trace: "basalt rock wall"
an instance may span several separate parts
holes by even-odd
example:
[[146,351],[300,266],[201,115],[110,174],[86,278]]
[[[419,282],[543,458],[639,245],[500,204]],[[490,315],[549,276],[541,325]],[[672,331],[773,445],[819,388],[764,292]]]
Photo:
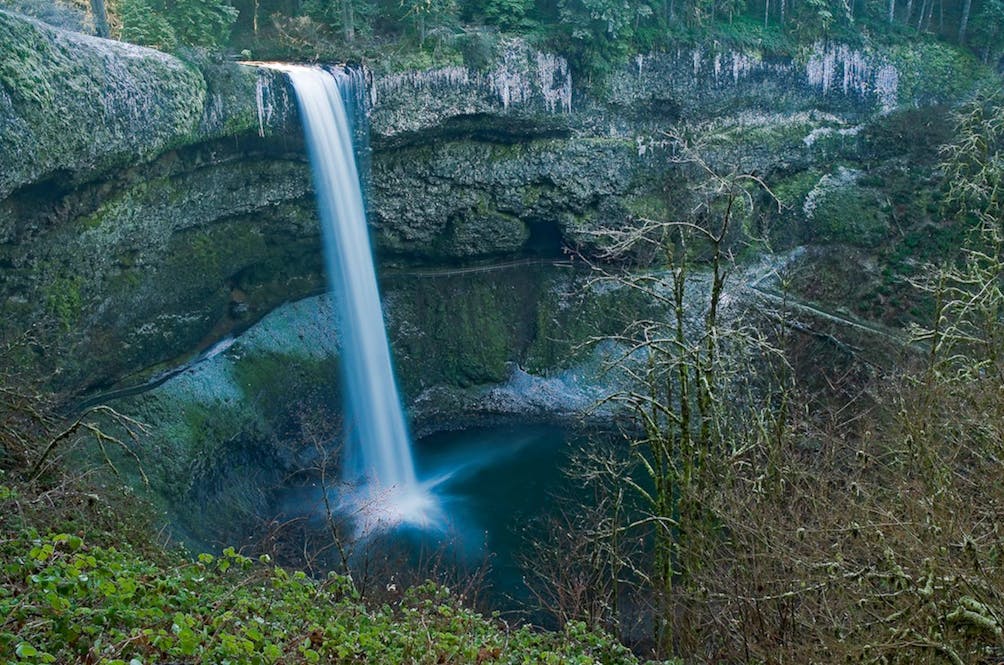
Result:
[[[30,362],[70,394],[135,380],[252,324],[280,304],[322,290],[320,247],[309,174],[293,94],[283,77],[270,69],[192,56],[183,60],[154,51],[59,30],[0,11],[0,311],[5,335],[37,325],[44,342]],[[600,98],[577,86],[563,58],[534,50],[518,39],[501,40],[486,65],[366,76],[372,150],[371,223],[379,257],[385,266],[451,267],[476,262],[559,256],[564,246],[592,250],[596,230],[677,212],[691,183],[674,161],[668,130],[682,130],[702,141],[711,164],[754,171],[777,186],[786,207],[772,218],[781,245],[816,239],[832,220],[805,224],[827,208],[831,184],[848,185],[870,233],[881,233],[890,221],[881,186],[859,176],[876,157],[866,129],[906,108],[932,108],[957,92],[937,79],[944,67],[926,72],[914,52],[863,50],[820,44],[793,58],[695,48],[638,57],[611,78]],[[971,81],[978,74],[968,58],[944,47],[925,47],[948,64],[952,77]],[[903,157],[894,150],[883,163]],[[853,176],[835,172],[837,162]]]

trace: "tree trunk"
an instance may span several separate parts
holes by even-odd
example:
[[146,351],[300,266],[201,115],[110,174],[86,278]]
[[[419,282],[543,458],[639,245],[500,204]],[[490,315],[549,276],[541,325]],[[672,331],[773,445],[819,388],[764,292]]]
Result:
[[95,32],[98,37],[109,38],[110,34],[105,4],[105,0],[90,0],[91,7],[94,22]]
[[888,13],[888,21],[891,25],[894,21],[895,13],[895,0],[889,0]]
[[960,44],[964,44],[971,10],[972,0],[964,0],[962,15],[960,22],[959,33],[958,40]]
[[928,9],[924,23],[924,27],[925,31],[930,31],[933,18],[933,15],[935,0],[929,0],[929,4]]
[[354,13],[353,0],[342,0],[343,18],[343,25],[344,37],[347,42],[353,42],[355,34],[354,21]]

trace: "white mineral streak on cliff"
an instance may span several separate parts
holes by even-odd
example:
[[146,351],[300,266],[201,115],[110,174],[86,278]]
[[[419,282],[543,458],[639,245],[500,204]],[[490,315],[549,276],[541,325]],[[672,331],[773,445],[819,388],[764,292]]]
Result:
[[851,90],[852,86],[857,93],[864,94],[868,92],[871,70],[863,55],[859,51],[855,51],[848,54],[845,58],[844,65],[843,88],[844,94],[848,94]]
[[371,88],[371,100],[375,106],[383,95],[391,95],[408,90],[434,90],[440,88],[462,88],[471,85],[471,73],[467,68],[459,66],[449,66],[431,70],[409,71],[377,78]]
[[264,72],[260,72],[256,82],[256,104],[259,128],[259,137],[265,137],[265,126],[271,120],[274,110],[270,99],[265,99],[269,90],[269,83]]
[[884,111],[890,110],[897,104],[898,73],[896,69],[873,55],[869,55],[844,45],[825,45],[816,43],[805,67],[805,74],[810,85],[820,88],[824,95],[835,89],[839,89],[845,95],[853,94],[859,96],[875,95]]
[[763,64],[762,60],[743,53],[732,53],[732,63],[733,83],[738,83],[740,79],[746,78],[751,73],[763,69]]
[[832,80],[834,63],[834,59],[827,52],[821,52],[817,49],[813,53],[806,65],[806,74],[809,84],[820,88],[824,94],[828,93]]
[[488,80],[492,89],[501,101],[504,109],[508,109],[513,105],[522,105],[526,103],[533,97],[535,81],[528,80],[525,53],[506,49],[497,65],[488,75]]
[[545,103],[551,111],[560,110],[564,112],[571,112],[572,106],[572,81],[567,62],[564,58],[551,54],[538,53],[537,57],[539,82]]
[[402,91],[408,88],[415,89],[433,89],[441,87],[458,88],[467,86],[471,84],[471,72],[466,67],[456,66],[450,66],[429,70],[404,72],[379,78],[375,86],[375,91],[371,94],[374,101],[378,99],[378,94]]
[[[778,58],[765,60],[756,52],[725,51],[714,53],[706,52],[699,48],[677,51],[675,55],[676,67],[689,69],[693,77],[692,85],[702,86],[702,79],[711,79],[715,87],[734,85],[758,75],[802,75],[807,84],[820,90],[823,95],[838,93],[846,96],[873,97],[883,111],[889,111],[897,105],[898,71],[881,56],[842,45],[825,44],[821,42],[814,45],[803,66],[796,61]],[[639,55],[634,58],[639,81],[659,75],[659,59],[667,56]]]
[[890,111],[898,104],[898,90],[899,76],[898,71],[893,65],[886,65],[880,68],[875,78],[875,91],[879,98],[883,111]]
[[445,67],[427,71],[402,73],[378,78],[372,87],[371,98],[375,105],[378,97],[411,91],[429,91],[441,89],[487,93],[499,101],[504,109],[529,106],[538,102],[549,111],[571,112],[572,90],[571,74],[566,59],[553,54],[538,52],[528,47],[523,40],[513,39],[501,47],[501,54],[490,71],[481,72],[460,66]]

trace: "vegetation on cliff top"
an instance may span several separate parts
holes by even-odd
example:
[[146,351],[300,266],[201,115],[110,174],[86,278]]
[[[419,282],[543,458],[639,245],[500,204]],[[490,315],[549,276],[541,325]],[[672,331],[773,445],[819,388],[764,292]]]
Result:
[[[601,77],[635,53],[663,50],[685,43],[708,43],[789,54],[820,39],[855,43],[916,41],[932,35],[969,48],[985,63],[993,63],[1004,53],[1004,4],[999,0],[712,0],[475,0],[467,3],[454,0],[188,0],[121,0],[110,4],[111,34],[129,41],[165,49],[192,46],[245,50],[256,57],[311,58],[333,61],[365,58],[386,66],[420,68],[438,64],[465,64],[476,67],[486,57],[499,33],[521,35],[568,58],[583,81]],[[3,4],[77,27],[80,22],[60,19],[67,12],[52,7],[83,5],[82,0],[56,0],[38,5],[22,0],[4,0]],[[92,7],[104,6],[102,1],[93,0]]]

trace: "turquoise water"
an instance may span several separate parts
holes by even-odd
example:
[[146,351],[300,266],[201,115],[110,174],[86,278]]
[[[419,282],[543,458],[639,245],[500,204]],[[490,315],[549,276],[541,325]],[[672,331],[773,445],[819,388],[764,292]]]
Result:
[[441,433],[428,437],[420,442],[419,466],[423,476],[434,477],[438,474],[451,474],[436,488],[454,531],[459,535],[468,563],[486,561],[491,565],[488,579],[496,593],[523,599],[522,570],[519,564],[520,554],[527,552],[529,538],[535,537],[540,530],[536,521],[554,510],[557,497],[568,495],[572,485],[562,472],[575,441],[582,436],[556,426],[534,425],[515,425]]

